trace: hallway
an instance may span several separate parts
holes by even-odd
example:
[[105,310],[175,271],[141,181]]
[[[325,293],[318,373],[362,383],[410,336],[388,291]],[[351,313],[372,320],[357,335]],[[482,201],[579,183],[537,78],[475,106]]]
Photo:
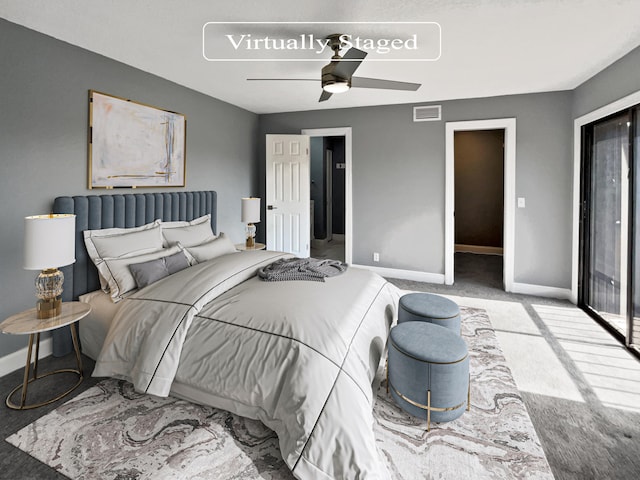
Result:
[[343,262],[345,261],[345,245],[344,238],[334,234],[333,239],[320,245],[315,248],[312,246],[310,256],[317,259],[331,259]]

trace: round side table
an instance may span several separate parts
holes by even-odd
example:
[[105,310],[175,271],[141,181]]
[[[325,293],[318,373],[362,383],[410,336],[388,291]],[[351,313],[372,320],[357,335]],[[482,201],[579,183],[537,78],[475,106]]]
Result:
[[240,244],[235,244],[236,249],[241,251],[260,250],[266,249],[266,245],[262,243],[258,243],[256,242],[254,246],[255,247],[247,247],[244,243]]
[[[7,397],[6,402],[7,407],[18,410],[32,409],[52,403],[66,396],[79,386],[83,379],[83,369],[76,331],[72,324],[88,315],[92,309],[89,305],[81,302],[63,302],[61,315],[46,319],[37,319],[36,314],[36,308],[27,310],[8,318],[0,324],[0,332],[7,334],[29,334],[28,350],[23,382],[11,391]],[[77,369],[60,369],[38,375],[38,361],[40,337],[40,333],[61,328],[71,324],[71,334],[76,357]],[[32,404],[26,404],[28,385],[36,380],[59,373],[76,373],[79,378],[76,384],[66,391],[51,399],[43,402]],[[16,404],[10,398],[20,389],[22,390],[20,403]],[[35,344],[35,358],[33,362],[33,375],[29,379],[34,342]]]

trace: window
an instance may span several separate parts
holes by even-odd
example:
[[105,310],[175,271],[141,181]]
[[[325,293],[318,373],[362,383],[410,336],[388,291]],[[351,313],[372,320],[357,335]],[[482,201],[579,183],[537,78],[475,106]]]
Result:
[[584,126],[582,130],[582,161],[581,198],[582,202],[579,304],[607,327],[628,346],[640,352],[640,259],[634,253],[640,245],[640,201],[636,201],[640,193],[640,174],[636,157],[640,150],[640,126],[638,122],[640,107],[639,105]]

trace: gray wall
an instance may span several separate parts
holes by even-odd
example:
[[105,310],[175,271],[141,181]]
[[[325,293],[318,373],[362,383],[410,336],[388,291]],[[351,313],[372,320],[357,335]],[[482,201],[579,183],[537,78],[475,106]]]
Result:
[[576,118],[633,93],[640,91],[640,47],[638,47],[575,89],[574,93],[573,116]]
[[459,131],[454,134],[455,168],[455,243],[465,245],[503,247],[504,200],[504,130],[477,130],[475,131]]
[[[23,216],[49,212],[54,198],[60,195],[80,195],[109,193],[103,190],[87,190],[87,152],[88,90],[93,89],[185,114],[187,118],[187,190],[217,190],[219,195],[219,231],[225,231],[237,242],[243,241],[244,228],[240,220],[240,197],[258,194],[256,135],[258,122],[257,115],[122,64],[10,23],[0,19],[0,231],[0,319],[34,306],[33,283],[37,272],[22,270]],[[26,346],[27,336],[0,335],[0,357]]]
[[[298,133],[305,128],[353,127],[353,263],[372,265],[372,252],[380,252],[379,266],[440,274],[444,272],[445,122],[512,117],[517,119],[516,195],[526,197],[528,208],[516,210],[515,255],[515,281],[561,288],[571,288],[571,132],[572,92],[560,92],[441,102],[444,121],[413,123],[412,118],[412,104],[261,115],[259,149],[264,153],[264,133]],[[264,179],[264,165],[260,164],[260,176]]]

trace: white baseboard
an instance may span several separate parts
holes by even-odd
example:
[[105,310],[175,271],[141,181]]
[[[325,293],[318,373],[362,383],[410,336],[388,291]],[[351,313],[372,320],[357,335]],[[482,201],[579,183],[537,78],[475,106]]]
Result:
[[562,299],[564,299],[572,301],[572,294],[571,289],[568,289],[531,284],[519,283],[514,282],[512,285],[511,293],[515,293]]
[[[28,347],[24,347],[24,348],[0,358],[0,377],[19,369],[24,369],[26,364],[26,359],[28,351]],[[41,340],[39,350],[39,359],[42,359],[52,354],[52,338],[50,337]]]
[[[439,274],[424,272],[372,266],[352,264],[353,267],[367,269],[385,277],[439,284],[444,284],[444,274]],[[563,299],[572,301],[572,294],[570,289],[522,283],[513,283],[510,293],[524,294],[545,297]]]
[[482,246],[461,244],[455,244],[455,252],[463,252],[480,254],[503,255],[503,247]]
[[365,265],[360,265],[352,264],[353,267],[367,269],[376,273],[384,277],[388,277],[393,278],[439,284],[444,284],[444,274],[439,274],[424,272],[398,269]]

